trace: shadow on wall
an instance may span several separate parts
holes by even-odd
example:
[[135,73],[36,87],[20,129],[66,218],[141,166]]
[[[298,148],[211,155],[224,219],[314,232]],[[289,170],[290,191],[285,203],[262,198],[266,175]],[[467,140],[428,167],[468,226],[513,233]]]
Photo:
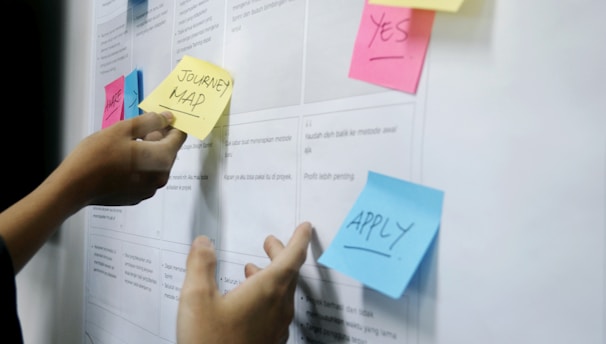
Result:
[[493,34],[494,16],[496,4],[496,0],[465,0],[460,9],[457,13],[441,12],[437,12],[432,32],[431,41],[442,45],[473,46],[479,48],[490,48],[491,38]]

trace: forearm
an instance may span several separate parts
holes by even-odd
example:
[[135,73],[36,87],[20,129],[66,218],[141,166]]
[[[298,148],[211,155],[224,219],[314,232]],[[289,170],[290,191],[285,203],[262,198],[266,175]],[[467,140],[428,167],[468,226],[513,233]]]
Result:
[[[0,234],[4,239],[11,255],[16,273],[20,270],[55,231],[67,218],[89,204],[118,205],[132,205],[153,196],[158,188],[166,184],[170,170],[178,152],[186,138],[186,134],[176,129],[165,129],[174,119],[170,113],[157,114],[149,113],[128,120],[121,121],[82,140],[51,175],[31,193],[0,214]],[[144,139],[148,135],[156,134],[157,138],[151,142]]]
[[13,262],[15,274],[22,268],[66,219],[86,205],[86,201],[81,193],[77,191],[78,185],[71,185],[69,178],[56,171],[41,184],[29,194],[0,214],[0,233],[5,241]]

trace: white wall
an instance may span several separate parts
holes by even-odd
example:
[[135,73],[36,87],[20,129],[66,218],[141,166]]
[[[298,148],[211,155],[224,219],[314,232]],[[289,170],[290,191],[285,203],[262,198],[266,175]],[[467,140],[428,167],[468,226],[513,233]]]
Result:
[[[17,287],[18,309],[24,334],[24,339],[26,344],[49,343],[83,343],[84,249],[85,230],[83,211],[68,220],[62,227],[17,276]],[[62,156],[66,155],[88,131],[89,78],[90,52],[90,30],[92,2],[75,0],[65,0],[66,40],[65,39],[64,106],[62,128],[63,133]]]
[[[604,100],[606,31],[602,20],[604,5],[599,1],[562,1],[555,5],[551,1],[468,0],[469,6],[457,15],[439,15],[436,20],[430,57],[430,97],[427,111],[426,136],[434,139],[425,141],[424,181],[446,190],[450,209],[444,214],[437,260],[422,311],[423,342],[450,343],[541,342],[545,339],[574,342],[585,335],[586,342],[597,343],[606,337],[605,315],[604,212],[595,208],[604,207],[606,156],[597,154],[604,151]],[[83,343],[84,245],[84,217],[80,212],[64,224],[60,231],[23,270],[17,277],[19,308],[26,343]],[[67,25],[65,87],[64,155],[84,136],[88,127],[91,1],[67,0]],[[587,203],[589,217],[580,212],[572,214],[558,207],[549,208],[549,189],[568,187],[575,205]],[[457,136],[456,126],[484,125],[476,131],[478,142]],[[493,186],[510,182],[519,171],[511,194],[493,195]],[[546,239],[520,242],[514,239],[527,237],[521,224],[534,222],[534,236]],[[524,212],[507,213],[507,206],[520,201],[538,204]],[[528,169],[539,156],[556,168],[550,170]],[[578,169],[584,175],[571,175],[562,159],[583,163]],[[483,169],[496,157],[501,157],[506,167],[495,171]],[[535,265],[524,257],[545,259],[544,265]],[[483,217],[494,219],[485,226],[474,223]],[[500,119],[514,119],[500,122],[487,122],[495,112]],[[528,148],[533,146],[550,155],[533,154]],[[515,334],[533,334],[534,338],[517,338]],[[595,185],[584,184],[579,178],[596,181]],[[528,102],[523,109],[512,106],[523,101]],[[589,161],[583,160],[582,152],[591,152]],[[484,231],[486,227],[495,228],[495,222],[502,230]],[[582,252],[601,253],[596,256],[585,256]],[[561,142],[564,158],[557,154]],[[483,245],[471,246],[469,238]],[[467,203],[449,201],[467,198]]]
[[459,14],[437,16],[432,33],[424,139],[423,182],[445,191],[444,208],[435,268],[435,296],[424,290],[435,306],[421,322],[427,328],[428,343],[523,343],[542,344],[567,343],[606,344],[605,284],[606,210],[606,22],[598,13],[605,13],[606,4],[603,0],[563,1],[535,0],[466,0]]

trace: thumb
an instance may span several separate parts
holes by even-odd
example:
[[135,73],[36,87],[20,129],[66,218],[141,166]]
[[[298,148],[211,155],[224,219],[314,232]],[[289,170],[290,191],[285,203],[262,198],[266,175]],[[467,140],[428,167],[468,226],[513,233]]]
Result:
[[198,294],[213,296],[214,294],[218,293],[218,289],[215,277],[217,259],[212,244],[207,236],[198,236],[192,244],[187,258],[186,269],[186,274],[182,290],[182,292],[192,292]]
[[131,134],[133,138],[143,138],[149,133],[158,130],[162,129],[173,123],[174,119],[174,115],[167,111],[159,114],[154,112],[149,112],[133,118],[131,119],[132,123]]

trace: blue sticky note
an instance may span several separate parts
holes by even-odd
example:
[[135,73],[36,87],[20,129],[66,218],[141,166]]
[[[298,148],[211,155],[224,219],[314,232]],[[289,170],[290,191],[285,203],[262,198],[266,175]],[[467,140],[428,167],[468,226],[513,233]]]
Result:
[[141,84],[141,73],[139,70],[135,69],[125,77],[124,104],[124,115],[125,119],[132,118],[138,116],[141,112],[138,106],[142,99]]
[[443,192],[417,184],[369,171],[366,185],[359,196],[332,242],[318,260],[320,264],[336,270],[357,280],[369,287],[396,299],[401,297],[437,233],[440,225],[443,199]]

